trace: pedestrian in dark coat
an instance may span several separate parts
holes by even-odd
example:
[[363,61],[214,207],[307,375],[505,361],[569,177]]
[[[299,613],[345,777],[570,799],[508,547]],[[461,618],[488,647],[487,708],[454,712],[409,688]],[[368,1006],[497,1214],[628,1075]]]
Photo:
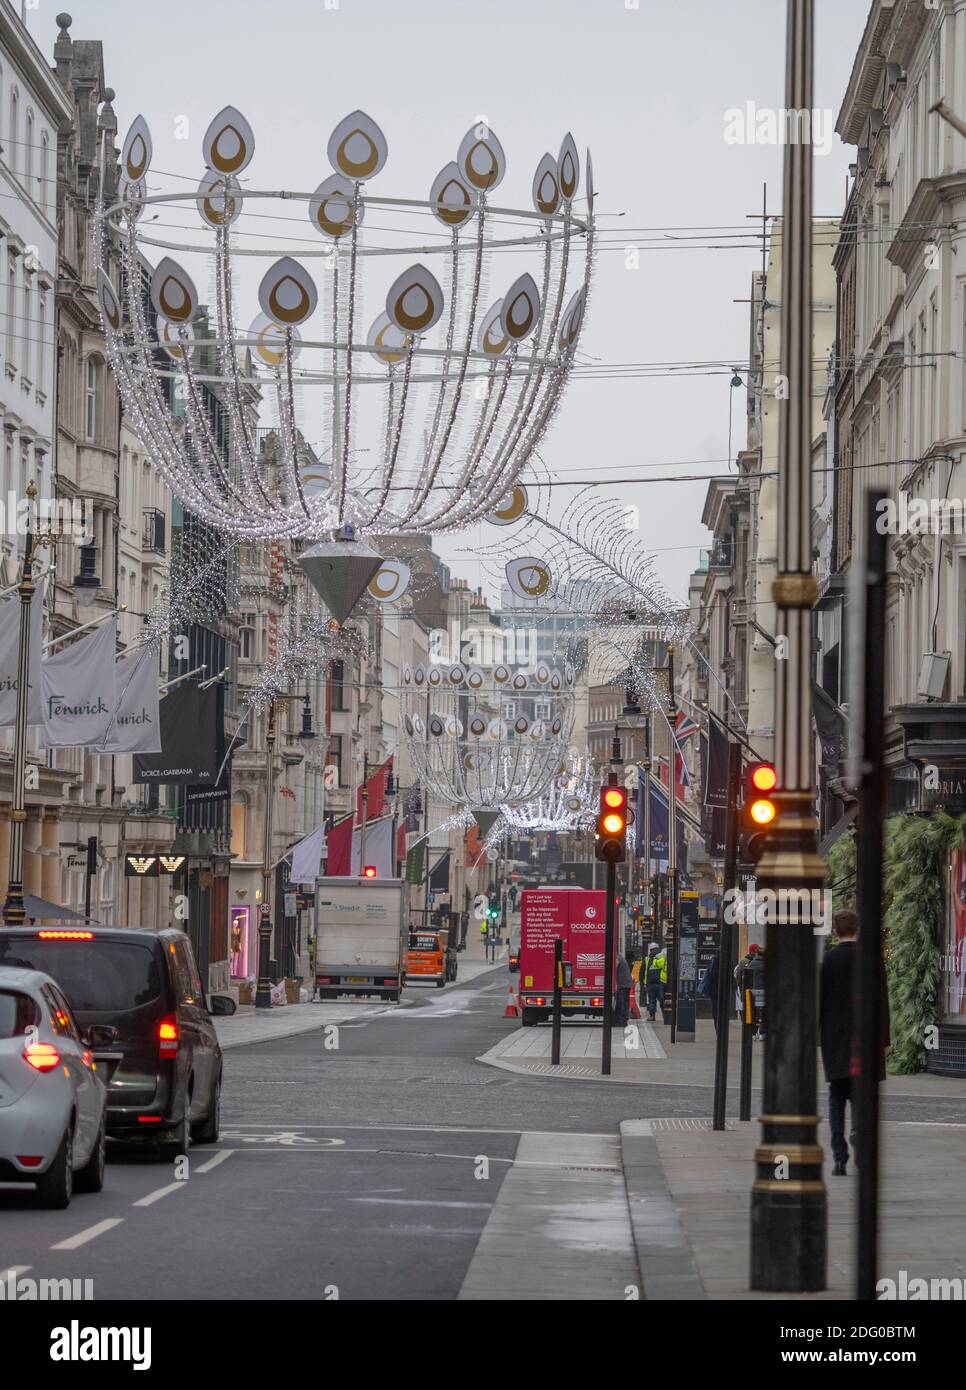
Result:
[[845,1104],[853,1100],[852,1056],[853,1024],[853,984],[858,918],[852,910],[841,910],[834,915],[833,927],[838,943],[826,951],[821,964],[819,1030],[823,1064],[829,1088],[829,1123],[834,1164],[833,1175],[846,1176],[849,1149],[845,1136]]

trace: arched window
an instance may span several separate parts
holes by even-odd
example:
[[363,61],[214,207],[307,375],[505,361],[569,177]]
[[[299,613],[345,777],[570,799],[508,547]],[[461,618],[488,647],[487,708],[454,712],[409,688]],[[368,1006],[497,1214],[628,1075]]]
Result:
[[53,192],[50,185],[49,136],[46,130],[42,133],[41,142],[40,165],[37,200],[43,208],[52,206],[54,201]]
[[19,92],[16,86],[12,86],[10,96],[10,118],[9,129],[7,133],[8,159],[8,164],[10,168],[15,170],[22,166],[18,156],[19,148],[18,144],[19,134]]
[[85,435],[87,439],[92,440],[96,438],[98,423],[98,374],[97,363],[94,358],[88,357],[86,365],[85,388]]

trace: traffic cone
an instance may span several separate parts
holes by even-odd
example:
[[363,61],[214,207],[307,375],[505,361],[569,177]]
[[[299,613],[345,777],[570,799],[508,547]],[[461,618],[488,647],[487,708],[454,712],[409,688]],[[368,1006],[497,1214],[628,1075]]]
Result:
[[629,1018],[638,1020],[642,1017],[638,1003],[637,996],[637,982],[634,982],[630,990],[629,997]]
[[510,984],[507,1003],[503,1017],[506,1018],[518,1018],[519,1014],[516,997]]

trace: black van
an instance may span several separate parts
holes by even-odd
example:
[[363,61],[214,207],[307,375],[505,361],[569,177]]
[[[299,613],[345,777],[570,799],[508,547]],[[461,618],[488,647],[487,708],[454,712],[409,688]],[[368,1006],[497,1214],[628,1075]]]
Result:
[[47,972],[63,990],[82,1029],[101,1023],[117,1029],[117,1042],[96,1056],[109,1068],[115,1062],[108,1089],[107,1132],[110,1139],[159,1143],[162,1156],[168,1159],[186,1151],[189,1141],[215,1143],[219,1133],[222,1055],[210,1014],[234,1014],[236,1005],[229,996],[212,996],[210,1013],[188,936],[178,928],[155,930],[133,927],[42,926],[0,927],[0,966],[31,968]]

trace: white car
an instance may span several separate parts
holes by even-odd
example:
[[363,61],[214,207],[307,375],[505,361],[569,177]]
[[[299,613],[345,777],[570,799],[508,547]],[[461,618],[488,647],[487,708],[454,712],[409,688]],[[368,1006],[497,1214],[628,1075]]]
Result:
[[0,1182],[4,1184],[34,1183],[40,1205],[61,1209],[69,1204],[74,1191],[100,1191],[104,1182],[107,1073],[95,1062],[94,1047],[109,1047],[116,1037],[116,1030],[98,1025],[83,1035],[64,996],[52,978],[41,971],[0,967]]

